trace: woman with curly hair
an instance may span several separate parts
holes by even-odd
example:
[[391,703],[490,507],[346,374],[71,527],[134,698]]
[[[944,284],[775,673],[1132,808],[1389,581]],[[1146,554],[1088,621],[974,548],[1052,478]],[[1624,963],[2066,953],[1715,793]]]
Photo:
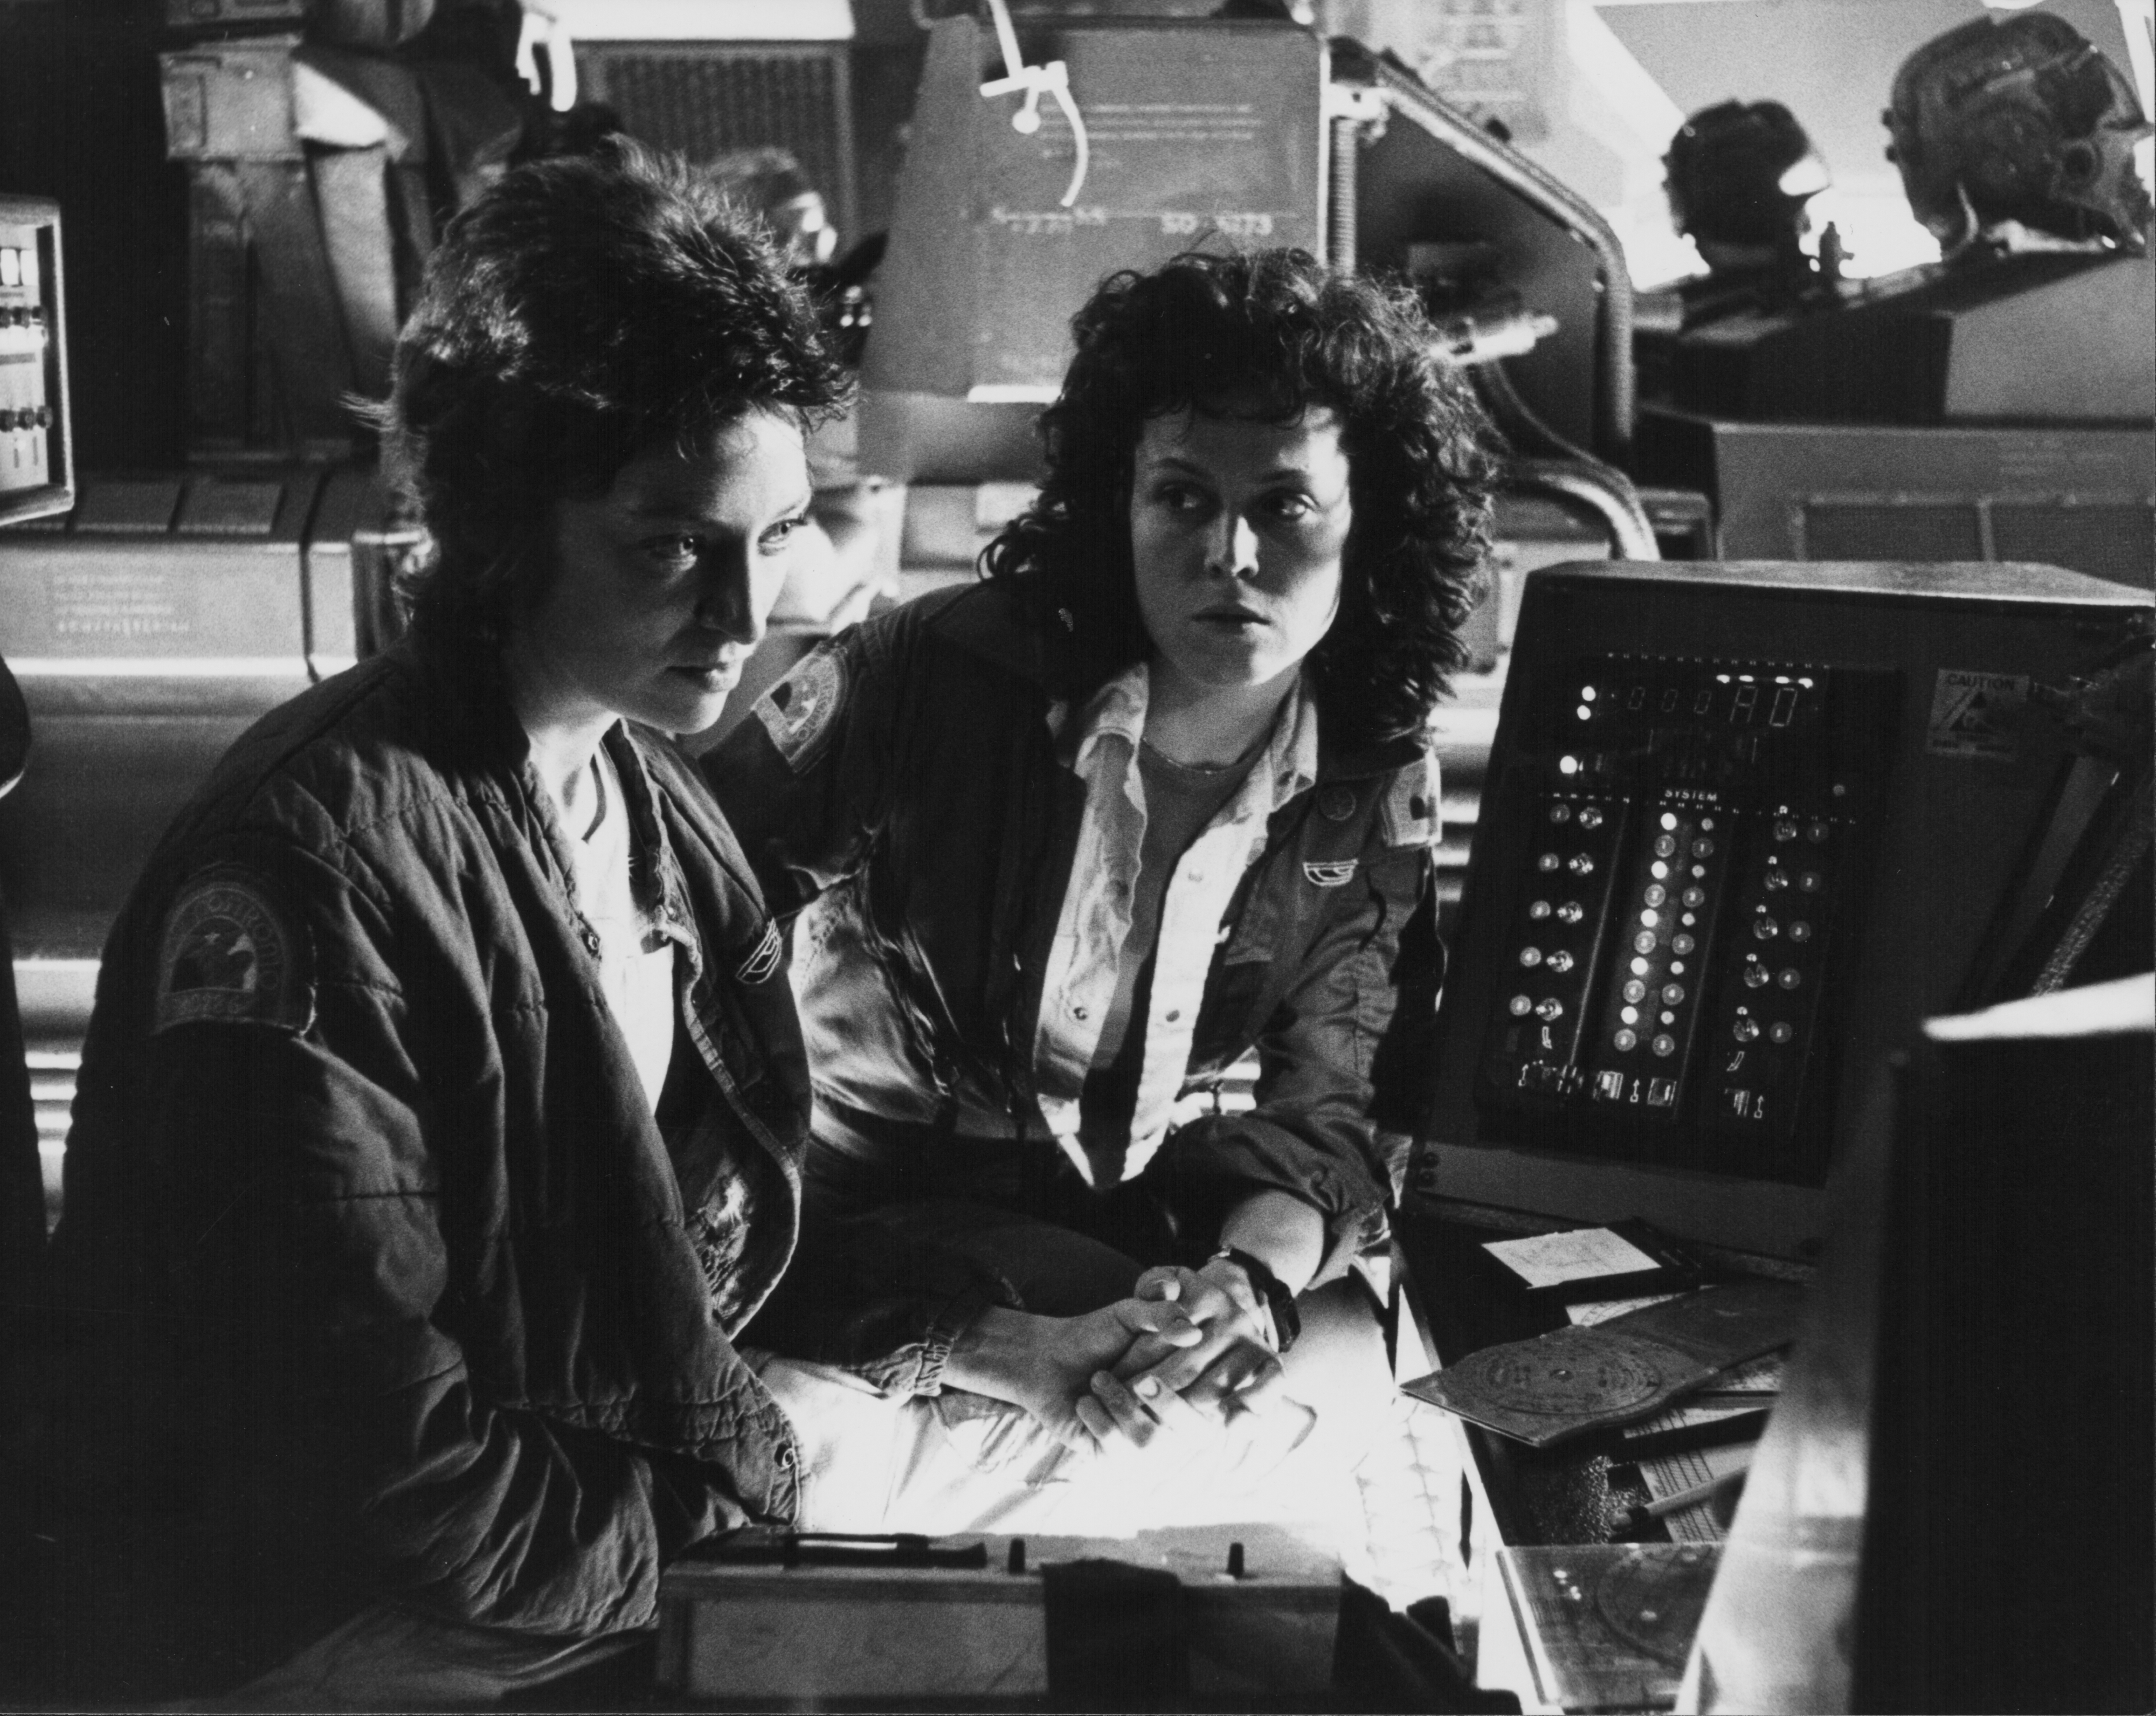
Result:
[[[775,912],[788,914],[815,1098],[802,1252],[754,1332],[757,1340],[963,1417],[946,1390],[1010,1403],[1079,1451],[1126,1450],[1197,1418],[1232,1425],[1286,1397],[1340,1420],[1363,1382],[1386,1387],[1372,1320],[1342,1276],[1384,1229],[1386,1191],[1370,1113],[1396,1011],[1403,930],[1429,901],[1440,811],[1428,718],[1464,655],[1456,630],[1480,593],[1492,466],[1468,392],[1439,358],[1413,298],[1290,251],[1186,256],[1107,280],[1075,319],[1075,359],[1042,424],[1048,474],[1036,503],[989,547],[980,585],[919,600],[830,641],[774,689],[706,766]],[[1178,1300],[1205,1337],[1180,1351],[1142,1337],[1122,1353],[1076,1351],[1055,1323],[1136,1289]],[[1198,1102],[1254,1046],[1260,1065],[1254,1107]],[[890,1522],[957,1529],[951,1517]]]

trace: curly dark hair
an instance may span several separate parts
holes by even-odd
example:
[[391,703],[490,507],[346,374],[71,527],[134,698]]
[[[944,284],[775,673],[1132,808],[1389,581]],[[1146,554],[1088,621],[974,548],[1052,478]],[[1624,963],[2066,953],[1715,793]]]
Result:
[[1186,409],[1288,423],[1315,406],[1337,414],[1349,467],[1353,520],[1345,552],[1340,613],[1306,663],[1328,732],[1353,743],[1419,732],[1466,655],[1457,631],[1486,588],[1494,460],[1486,423],[1464,382],[1440,357],[1413,291],[1337,270],[1295,249],[1242,254],[1185,253],[1152,273],[1123,270],[1106,279],[1072,321],[1076,349],[1060,397],[1040,419],[1048,471],[1039,499],[983,552],[984,572],[1031,594],[1051,639],[1064,639],[1066,675],[1074,686],[1098,681],[1149,652],[1137,599],[1129,513],[1136,448],[1148,419]]
[[679,160],[613,137],[588,157],[547,158],[511,171],[455,218],[429,261],[422,295],[398,342],[393,397],[379,411],[392,470],[425,521],[434,552],[407,587],[415,627],[465,641],[498,646],[521,602],[538,593],[551,571],[544,537],[555,501],[606,493],[623,465],[662,438],[684,447],[752,408],[789,413],[805,427],[843,407],[850,384],[820,337],[814,312],[752,218],[732,211],[716,184]]

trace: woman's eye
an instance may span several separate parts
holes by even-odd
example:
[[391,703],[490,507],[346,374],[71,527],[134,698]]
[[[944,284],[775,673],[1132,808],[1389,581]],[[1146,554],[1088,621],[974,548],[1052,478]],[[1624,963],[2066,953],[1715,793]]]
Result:
[[1309,496],[1296,491],[1276,495],[1268,501],[1268,510],[1274,517],[1287,521],[1299,521],[1310,516],[1316,511],[1316,504]]
[[681,569],[694,565],[701,555],[701,543],[698,537],[686,535],[670,535],[646,540],[640,547],[648,557],[661,566],[674,569]]
[[781,521],[769,527],[762,536],[761,543],[766,552],[774,552],[788,545],[791,539],[809,522],[806,513]]
[[1205,505],[1207,498],[1202,491],[1187,484],[1170,483],[1161,486],[1155,492],[1156,502],[1172,512],[1191,513],[1202,510]]

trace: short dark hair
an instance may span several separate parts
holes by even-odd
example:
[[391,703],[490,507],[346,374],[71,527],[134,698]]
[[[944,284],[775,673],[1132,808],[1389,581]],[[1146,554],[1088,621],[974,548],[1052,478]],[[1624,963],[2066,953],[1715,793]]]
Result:
[[843,406],[850,383],[822,340],[813,310],[753,220],[732,212],[716,184],[675,158],[612,137],[590,156],[543,159],[507,173],[454,220],[429,262],[421,296],[397,345],[393,396],[381,413],[392,468],[424,518],[434,550],[406,591],[418,628],[498,645],[521,597],[537,593],[549,570],[539,545],[556,500],[605,493],[624,463],[664,437],[685,446],[749,408],[788,412],[805,426]]
[[1349,467],[1353,520],[1345,552],[1340,614],[1307,661],[1329,733],[1355,742],[1418,732],[1466,656],[1458,629],[1486,588],[1494,460],[1484,419],[1459,375],[1436,352],[1429,323],[1411,290],[1336,270],[1296,249],[1248,253],[1185,253],[1149,274],[1127,270],[1108,277],[1072,321],[1076,349],[1060,397],[1040,419],[1048,469],[1040,497],[984,552],[988,576],[1015,578],[1040,601],[1051,636],[1068,631],[1074,678],[1100,679],[1144,656],[1150,646],[1137,607],[1128,513],[1136,448],[1147,419],[1185,409],[1291,422],[1313,407],[1336,413]]

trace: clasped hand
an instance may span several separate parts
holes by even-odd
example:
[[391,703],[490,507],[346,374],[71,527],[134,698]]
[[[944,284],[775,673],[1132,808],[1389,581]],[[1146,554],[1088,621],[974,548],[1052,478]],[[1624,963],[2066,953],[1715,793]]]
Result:
[[1265,1305],[1232,1264],[1213,1272],[1167,1266],[1146,1272],[1136,1287],[1133,1304],[1178,1307],[1185,1322],[1138,1330],[1118,1359],[1095,1373],[1072,1410],[1101,1457],[1127,1459],[1142,1454],[1151,1467],[1173,1467],[1202,1459],[1209,1469],[1240,1466],[1256,1457],[1276,1458],[1301,1441],[1315,1419],[1309,1409],[1287,1397]]

